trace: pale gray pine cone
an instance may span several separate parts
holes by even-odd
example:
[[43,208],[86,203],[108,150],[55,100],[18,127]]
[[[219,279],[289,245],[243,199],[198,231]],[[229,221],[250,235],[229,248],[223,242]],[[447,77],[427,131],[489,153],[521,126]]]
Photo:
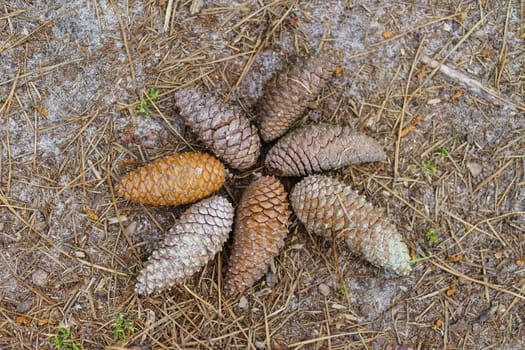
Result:
[[245,170],[253,166],[258,159],[260,151],[260,141],[256,127],[251,124],[247,117],[241,114],[212,94],[200,92],[193,88],[184,88],[175,93],[176,104],[180,109],[180,113],[185,121],[208,148],[232,167],[241,170]]
[[343,236],[350,250],[375,265],[402,275],[407,275],[411,272],[410,259],[408,249],[401,236],[393,225],[386,220],[383,210],[374,207],[348,186],[338,180],[322,175],[313,175],[302,179],[292,190],[290,196],[291,205],[296,215],[308,231],[317,233],[327,238],[334,236]]
[[312,125],[297,129],[281,138],[270,150],[266,158],[266,165],[274,174],[282,176],[303,176],[333,169],[351,164],[385,160],[386,154],[378,143],[371,137],[352,131],[350,127],[323,123],[318,125]]
[[274,256],[278,255],[288,231],[290,211],[287,198],[287,194],[283,186],[277,178],[269,176],[264,176],[253,181],[244,192],[237,208],[235,222],[233,244],[228,268],[225,279],[225,288],[230,292],[241,291],[256,282],[266,270]]
[[146,295],[174,286],[183,282],[184,278],[191,276],[215,256],[217,252],[222,250],[222,246],[228,237],[233,225],[234,209],[231,203],[225,198],[221,196],[213,196],[194,204],[185,211],[174,225],[167,233],[157,250],[154,251],[139,274],[135,289],[136,293]]
[[292,124],[302,116],[304,111],[307,107],[318,95],[321,91],[323,87],[334,72],[340,60],[340,53],[332,49],[327,49],[321,53],[302,60],[297,64],[290,67],[276,75],[266,86],[264,93],[258,105],[258,114],[261,137],[267,142],[274,140],[282,135],[290,128]]

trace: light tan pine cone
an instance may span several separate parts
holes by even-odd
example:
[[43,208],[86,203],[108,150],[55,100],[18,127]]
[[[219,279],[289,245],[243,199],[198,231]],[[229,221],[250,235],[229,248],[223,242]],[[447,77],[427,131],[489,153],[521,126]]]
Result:
[[278,254],[280,249],[284,244],[284,240],[288,231],[289,217],[291,213],[289,209],[286,191],[280,181],[274,177],[266,176],[254,180],[246,189],[237,208],[235,222],[233,244],[228,269],[225,280],[225,288],[231,292],[241,291],[256,282],[266,270],[272,258]]
[[209,154],[198,152],[189,152],[185,153],[179,153],[157,159],[123,176],[117,188],[118,195],[132,201],[152,205],[181,205],[190,203],[206,197],[215,192],[224,184],[226,175],[224,167],[220,161]]
[[326,124],[318,124],[296,129],[279,140],[270,150],[266,158],[266,165],[274,174],[282,176],[302,176],[333,169],[351,164],[384,160],[386,159],[386,155],[381,146],[373,139],[363,134],[352,131],[349,127],[345,126]]
[[135,289],[136,293],[145,295],[168,288],[181,283],[187,277],[191,276],[215,256],[217,252],[222,250],[222,246],[227,239],[233,225],[234,209],[232,205],[226,198],[219,196],[213,196],[194,204],[182,214],[180,218],[168,232],[159,246],[152,254],[138,276]]
[[303,179],[293,189],[290,195],[291,205],[296,215],[308,231],[317,233],[331,239],[332,234],[344,236],[347,245],[351,251],[363,257],[371,263],[401,275],[407,275],[411,272],[410,259],[408,249],[401,236],[393,225],[387,221],[382,210],[374,207],[348,186],[338,180],[322,175],[313,175]]
[[245,170],[253,166],[258,159],[260,150],[260,140],[256,129],[244,115],[239,114],[230,106],[211,94],[201,93],[191,87],[175,92],[176,102],[180,110],[181,115],[206,146],[218,157],[234,168],[241,170]]
[[293,123],[301,117],[308,104],[316,98],[327,81],[331,77],[340,61],[340,57],[339,53],[329,48],[320,54],[312,56],[281,72],[266,85],[264,93],[258,105],[258,112],[261,137],[267,142],[274,140],[285,133],[289,129]]

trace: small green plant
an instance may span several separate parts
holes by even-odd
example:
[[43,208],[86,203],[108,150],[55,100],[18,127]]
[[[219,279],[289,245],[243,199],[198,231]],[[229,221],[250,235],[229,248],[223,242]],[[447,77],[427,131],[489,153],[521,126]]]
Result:
[[439,155],[443,158],[447,158],[449,154],[447,150],[448,149],[446,149],[442,147],[438,149],[438,151]]
[[58,350],[81,350],[81,346],[74,341],[73,332],[67,327],[63,326],[58,329],[59,330],[58,335],[54,335],[49,338],[50,342],[55,345]]
[[4,98],[0,97],[0,105],[5,103],[6,101]]
[[125,321],[123,315],[119,314],[115,322],[114,331],[113,330],[114,337],[114,341],[119,341],[124,340],[129,336],[135,332],[135,329],[129,321]]
[[425,162],[424,164],[423,162],[424,174],[429,177],[433,175],[438,167],[436,164],[429,162]]
[[338,290],[338,294],[344,297],[346,297],[347,296],[347,292],[345,288],[343,288],[345,287],[341,288]]
[[439,240],[438,234],[435,230],[431,229],[426,229],[422,231],[429,242],[435,244],[440,243],[440,238]]
[[135,108],[145,115],[150,116],[151,114],[149,110],[148,111],[148,107],[153,107],[153,103],[151,102],[157,102],[159,99],[158,90],[154,87],[150,87],[148,91],[148,100],[142,100],[136,103],[135,104]]

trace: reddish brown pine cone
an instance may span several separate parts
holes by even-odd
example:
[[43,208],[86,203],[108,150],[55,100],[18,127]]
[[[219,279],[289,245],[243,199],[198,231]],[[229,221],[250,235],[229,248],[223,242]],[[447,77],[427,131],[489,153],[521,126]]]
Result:
[[261,137],[267,142],[274,140],[285,133],[295,121],[299,119],[310,102],[316,98],[327,81],[332,75],[340,61],[340,55],[335,50],[327,50],[320,54],[312,56],[304,60],[280,73],[267,84],[264,94],[259,103],[259,109],[258,113],[260,121],[260,129]]
[[250,286],[262,276],[273,257],[277,255],[284,242],[288,229],[290,212],[287,199],[287,194],[281,182],[273,177],[266,176],[258,178],[249,185],[245,191],[237,208],[234,231],[233,246],[225,281],[226,289],[231,292],[240,291]]
[[223,243],[227,240],[233,224],[234,208],[226,198],[219,196],[214,196],[203,200],[193,205],[182,214],[180,218],[165,236],[158,249],[154,251],[138,276],[135,291],[139,294],[149,294],[181,283],[187,277],[191,276],[215,256],[218,251],[222,250]]
[[245,170],[253,166],[259,157],[260,147],[260,140],[256,129],[244,115],[240,115],[234,109],[211,94],[200,93],[194,89],[188,88],[175,92],[177,105],[179,106],[181,115],[206,146],[218,157],[234,168],[241,170]]
[[293,131],[282,138],[271,148],[266,158],[266,165],[274,174],[282,176],[302,176],[314,173],[333,169],[351,164],[384,160],[386,159],[386,155],[381,146],[373,139],[363,134],[353,132],[349,127],[329,124],[307,126]]
[[197,152],[189,152],[176,154],[157,159],[123,176],[117,189],[118,195],[132,201],[152,205],[181,205],[190,203],[206,197],[215,192],[224,184],[226,174],[224,167],[221,162],[209,154]]
[[343,235],[350,250],[363,257],[371,263],[401,275],[407,275],[411,272],[410,259],[408,249],[401,236],[393,225],[386,220],[382,210],[374,207],[344,183],[326,176],[314,175],[305,178],[294,187],[290,195],[290,199],[294,212],[308,231],[317,233],[331,239],[332,235]]

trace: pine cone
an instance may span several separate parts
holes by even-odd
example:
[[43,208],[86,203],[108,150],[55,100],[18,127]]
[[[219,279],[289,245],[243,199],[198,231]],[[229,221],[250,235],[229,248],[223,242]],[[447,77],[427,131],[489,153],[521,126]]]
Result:
[[255,126],[251,125],[248,119],[214,96],[207,94],[201,94],[195,89],[188,88],[175,92],[176,102],[180,109],[181,115],[206,146],[233,168],[245,170],[253,166],[259,157],[260,147],[260,140]]
[[187,204],[208,196],[219,189],[224,183],[226,174],[224,167],[221,162],[212,156],[205,153],[193,152],[179,153],[157,159],[123,176],[117,189],[117,194],[129,200],[145,204],[160,205],[180,205]]
[[343,234],[350,250],[360,255],[373,264],[402,275],[408,275],[411,270],[409,253],[406,244],[402,242],[402,238],[394,226],[387,221],[382,210],[374,207],[344,183],[326,176],[314,175],[305,178],[294,186],[290,196],[290,200],[295,213],[308,231],[317,233],[329,238],[334,234]]
[[333,169],[351,164],[366,162],[385,160],[386,154],[375,140],[363,134],[353,132],[349,127],[329,124],[321,124],[304,127],[293,131],[279,140],[270,150],[266,158],[266,166],[275,174],[282,176],[300,176]]
[[288,229],[290,212],[287,199],[287,194],[279,180],[273,177],[267,176],[256,179],[246,189],[237,208],[234,232],[233,246],[225,282],[226,289],[232,292],[241,291],[245,288],[250,286],[262,276],[273,257],[277,255],[284,242]]
[[182,214],[180,218],[168,232],[157,250],[153,252],[148,261],[140,272],[135,289],[136,293],[145,295],[182,283],[183,279],[192,275],[214,257],[216,253],[222,249],[223,244],[227,239],[233,225],[234,209],[232,205],[226,198],[219,196],[213,196],[193,205]]
[[260,132],[263,139],[267,142],[274,140],[285,133],[296,120],[300,118],[309,103],[315,99],[335,70],[340,60],[338,53],[333,50],[326,50],[322,54],[313,56],[284,71],[279,74],[267,84],[264,94],[259,104]]

